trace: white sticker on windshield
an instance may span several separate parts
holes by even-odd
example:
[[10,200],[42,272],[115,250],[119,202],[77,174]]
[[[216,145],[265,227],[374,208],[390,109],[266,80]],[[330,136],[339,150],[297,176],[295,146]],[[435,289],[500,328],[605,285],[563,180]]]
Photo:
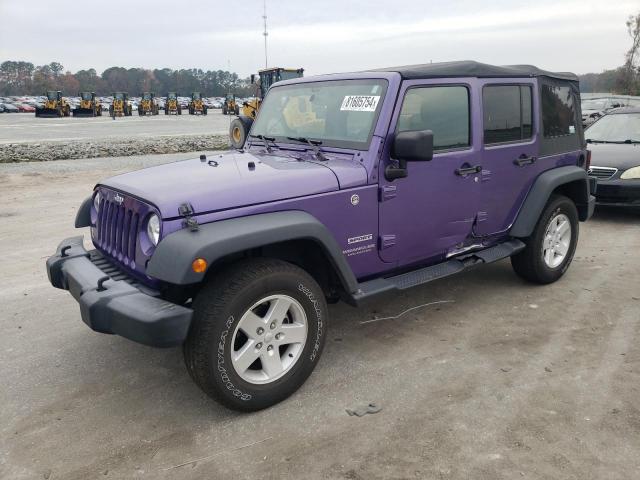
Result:
[[375,111],[379,101],[380,96],[356,95],[351,96],[345,96],[340,109],[342,111]]
[[574,125],[570,125],[569,128],[569,132],[570,134],[574,134],[575,132],[575,127]]

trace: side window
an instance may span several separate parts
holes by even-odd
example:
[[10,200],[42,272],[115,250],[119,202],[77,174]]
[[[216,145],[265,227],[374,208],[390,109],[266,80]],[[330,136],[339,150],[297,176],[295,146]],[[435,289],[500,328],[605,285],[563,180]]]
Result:
[[399,117],[397,131],[431,130],[433,132],[434,150],[443,150],[470,146],[470,130],[469,93],[467,88],[462,86],[435,86],[433,87],[421,87],[408,89],[405,95]]
[[541,93],[542,113],[543,131],[544,137],[555,137],[576,134],[576,110],[574,104],[574,99],[571,90],[568,86],[563,86],[543,84]]
[[484,145],[518,141],[532,138],[532,91],[531,86],[523,85],[488,85],[483,88]]

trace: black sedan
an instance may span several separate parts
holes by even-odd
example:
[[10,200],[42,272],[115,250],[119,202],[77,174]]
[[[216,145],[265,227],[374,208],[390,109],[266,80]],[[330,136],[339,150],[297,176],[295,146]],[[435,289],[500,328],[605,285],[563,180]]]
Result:
[[591,158],[590,175],[598,178],[598,184],[596,192],[596,199],[599,204],[630,206],[640,206],[640,108],[621,108],[612,111],[602,117],[584,132],[591,151]]

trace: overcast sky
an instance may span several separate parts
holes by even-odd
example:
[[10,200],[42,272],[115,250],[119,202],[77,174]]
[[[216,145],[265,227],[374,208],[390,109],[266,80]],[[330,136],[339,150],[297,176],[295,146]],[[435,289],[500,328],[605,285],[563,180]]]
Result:
[[[578,72],[598,72],[624,64],[624,51],[631,45],[625,26],[627,16],[640,11],[639,0],[541,0],[522,2],[511,0],[403,0],[267,0],[269,66],[304,67],[306,75],[421,63],[468,59],[497,64],[530,63],[546,69]],[[94,67],[100,72],[110,66],[230,69],[244,76],[264,67],[264,48],[262,32],[262,0],[227,1],[213,0],[80,0],[0,0],[0,60],[24,60],[39,64],[57,61],[72,71]]]

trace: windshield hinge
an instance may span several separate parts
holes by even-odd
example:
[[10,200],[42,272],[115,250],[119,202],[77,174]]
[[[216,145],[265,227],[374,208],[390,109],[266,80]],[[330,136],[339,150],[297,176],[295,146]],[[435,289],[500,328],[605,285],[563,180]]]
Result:
[[180,216],[184,218],[183,226],[190,229],[190,231],[199,231],[199,225],[196,219],[192,217],[194,213],[193,206],[189,203],[184,203],[179,206],[178,212]]

